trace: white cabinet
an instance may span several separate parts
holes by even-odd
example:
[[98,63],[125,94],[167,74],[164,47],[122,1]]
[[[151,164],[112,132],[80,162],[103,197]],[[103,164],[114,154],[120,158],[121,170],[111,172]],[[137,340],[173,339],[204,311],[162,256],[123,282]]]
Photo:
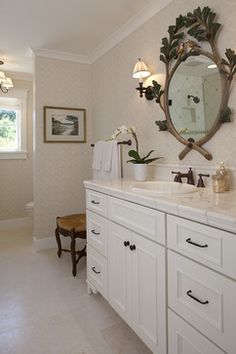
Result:
[[108,270],[109,276],[108,280],[109,288],[109,302],[116,310],[130,325],[154,353],[162,354],[166,354],[166,304],[165,281],[165,252],[164,248],[122,227],[110,222],[109,227],[108,252]]
[[[127,194],[125,200],[109,195],[109,189],[104,189],[104,193],[91,190],[87,190],[88,278],[88,286],[93,290],[98,291],[108,300],[111,305],[155,354],[236,354],[236,265],[236,235],[229,232],[171,215],[129,201]],[[168,326],[166,319],[168,311]],[[166,344],[168,340],[168,351]]]

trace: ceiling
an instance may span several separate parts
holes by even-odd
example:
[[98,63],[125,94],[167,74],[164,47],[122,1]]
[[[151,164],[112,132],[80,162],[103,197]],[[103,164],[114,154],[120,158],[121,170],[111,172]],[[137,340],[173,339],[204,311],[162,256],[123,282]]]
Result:
[[92,62],[92,58],[96,58],[99,48],[101,53],[119,41],[123,37],[136,28],[162,8],[168,4],[171,0],[80,0],[21,0],[13,1],[0,0],[1,15],[0,28],[0,59],[4,59],[5,63],[2,69],[9,71],[30,73],[33,69],[32,58],[30,48],[37,49],[44,49],[44,53],[53,54],[70,54],[76,56],[85,62]]

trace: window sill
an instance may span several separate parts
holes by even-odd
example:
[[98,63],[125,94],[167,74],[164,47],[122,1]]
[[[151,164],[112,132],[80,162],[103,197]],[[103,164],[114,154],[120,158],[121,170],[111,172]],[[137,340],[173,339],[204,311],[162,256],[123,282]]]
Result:
[[0,160],[2,159],[7,160],[11,160],[11,159],[15,160],[18,159],[26,159],[27,157],[27,152],[25,151],[0,151]]

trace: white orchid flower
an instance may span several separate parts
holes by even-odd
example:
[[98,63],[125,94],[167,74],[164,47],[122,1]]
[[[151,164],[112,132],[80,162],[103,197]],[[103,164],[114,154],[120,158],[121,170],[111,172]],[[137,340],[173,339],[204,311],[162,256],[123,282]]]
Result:
[[128,128],[128,132],[131,133],[131,134],[136,132],[136,127],[135,126],[131,126]]
[[124,125],[122,125],[122,126],[118,128],[122,134],[127,134],[128,132],[128,128]]
[[121,134],[121,132],[118,127],[114,132],[112,136],[110,137],[114,140],[119,136],[117,135]]

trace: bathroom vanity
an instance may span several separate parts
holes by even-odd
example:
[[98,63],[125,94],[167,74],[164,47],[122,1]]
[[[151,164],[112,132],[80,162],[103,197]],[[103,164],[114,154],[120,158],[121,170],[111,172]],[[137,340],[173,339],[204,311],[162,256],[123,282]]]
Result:
[[136,182],[128,181],[113,183],[103,183],[90,181],[85,182],[87,203],[87,241],[88,245],[87,270],[87,280],[89,292],[94,293],[99,292],[147,345],[154,354],[236,354],[236,192],[232,191],[221,195],[217,195],[208,190],[199,189],[191,193],[153,196],[134,187]]

